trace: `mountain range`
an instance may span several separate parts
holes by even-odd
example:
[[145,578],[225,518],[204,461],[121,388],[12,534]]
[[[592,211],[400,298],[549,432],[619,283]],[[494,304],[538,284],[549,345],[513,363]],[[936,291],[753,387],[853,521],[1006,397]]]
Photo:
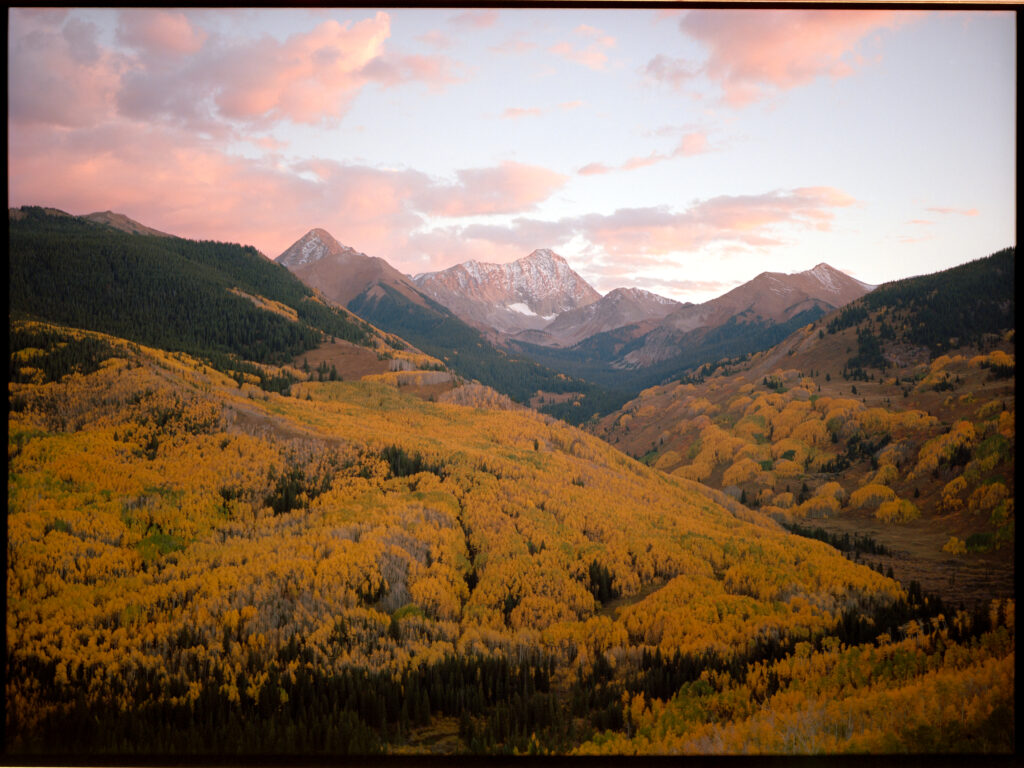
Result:
[[[11,209],[12,231],[40,238],[39,227],[54,230],[45,248],[66,248],[74,238],[87,238],[72,258],[81,260],[106,232],[145,239],[112,242],[102,251],[105,259],[116,258],[110,273],[127,276],[131,269],[143,268],[136,309],[132,298],[102,300],[117,284],[103,280],[95,284],[96,316],[112,315],[104,330],[124,333],[126,320],[117,308],[129,310],[134,328],[147,329],[143,338],[191,350],[224,348],[219,338],[234,331],[200,325],[205,339],[197,348],[196,330],[162,321],[155,326],[145,304],[171,279],[182,283],[173,300],[181,305],[175,317],[185,322],[202,310],[182,305],[184,297],[205,295],[209,288],[193,287],[200,264],[233,265],[219,279],[237,291],[234,297],[210,294],[211,306],[248,299],[251,312],[256,295],[284,302],[302,319],[313,311],[312,297],[343,307],[373,328],[398,338],[439,361],[464,378],[479,380],[521,403],[531,402],[551,414],[578,424],[612,410],[643,389],[717,359],[764,350],[801,326],[871,288],[823,264],[795,276],[768,272],[714,300],[700,304],[682,304],[636,288],[618,288],[601,297],[558,253],[542,248],[511,264],[498,265],[469,262],[437,272],[408,277],[385,261],[342,244],[324,229],[312,229],[272,262],[251,248],[235,250],[225,244],[200,247],[108,210],[78,217],[53,209]],[[46,280],[60,285],[68,279],[94,283],[95,270],[77,278],[56,255],[44,270],[36,262],[15,260],[11,279],[26,286],[24,294],[48,303]],[[300,286],[257,287],[250,277],[277,265]],[[297,333],[282,317],[276,319],[281,340]],[[305,341],[292,340],[289,349],[312,348],[311,330],[304,329]],[[145,259],[128,262],[132,242]],[[232,254],[224,261],[212,261],[215,250]],[[70,323],[70,304],[57,311]],[[257,359],[271,348],[252,338],[265,351],[252,353]],[[339,316],[320,328],[338,327]],[[286,354],[283,340],[274,355]]]
[[[439,319],[447,313],[480,332],[494,347],[607,387],[634,392],[677,372],[727,355],[755,352],[777,342],[792,330],[864,294],[873,288],[823,263],[810,270],[793,274],[767,272],[715,299],[700,304],[680,303],[637,288],[618,288],[602,296],[552,250],[543,248],[507,265],[471,261],[436,272],[405,276],[382,260],[343,245],[322,229],[313,229],[276,259],[309,285],[373,323],[398,334],[410,332],[410,315],[427,315]],[[423,337],[411,340],[422,347]]]

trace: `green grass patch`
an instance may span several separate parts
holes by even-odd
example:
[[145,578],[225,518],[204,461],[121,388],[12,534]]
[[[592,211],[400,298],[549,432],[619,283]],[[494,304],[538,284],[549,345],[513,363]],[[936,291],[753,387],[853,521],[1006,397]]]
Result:
[[152,563],[171,552],[180,551],[185,548],[185,543],[181,538],[174,535],[158,531],[148,535],[135,546],[146,563]]

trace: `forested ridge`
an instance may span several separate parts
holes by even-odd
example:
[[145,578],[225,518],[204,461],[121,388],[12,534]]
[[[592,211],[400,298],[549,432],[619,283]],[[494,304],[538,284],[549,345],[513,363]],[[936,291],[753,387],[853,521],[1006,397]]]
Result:
[[827,543],[791,535],[764,515],[691,481],[652,469],[562,422],[522,409],[467,407],[418,399],[384,383],[345,381],[296,381],[287,397],[229,378],[190,356],[90,332],[17,321],[12,324],[8,465],[6,748],[11,753],[168,754],[444,752],[513,753],[773,753],[1013,750],[1014,603],[1008,598],[964,609],[849,560]]
[[[986,334],[994,334],[1015,326],[1015,246],[941,272],[909,278],[884,284],[842,309],[827,321],[826,328],[829,334],[851,327],[861,330],[860,337],[870,339],[861,343],[860,355],[865,358],[859,367],[886,367],[881,354],[871,354],[881,342],[903,341],[927,347],[935,357],[957,346],[979,346]],[[882,314],[877,323],[870,322],[870,315]]]
[[282,365],[331,336],[363,345],[371,344],[372,327],[342,309],[328,306],[284,268],[268,260],[250,246],[131,234],[77,217],[51,214],[39,208],[25,208],[9,220],[9,292],[11,317],[33,318],[101,331],[149,345],[204,357],[223,370],[243,361]]

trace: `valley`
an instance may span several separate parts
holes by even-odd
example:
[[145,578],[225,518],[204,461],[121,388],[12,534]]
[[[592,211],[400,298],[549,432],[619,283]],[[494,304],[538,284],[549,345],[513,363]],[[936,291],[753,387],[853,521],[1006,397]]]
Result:
[[[375,281],[342,307],[323,283],[304,284],[289,270],[242,246],[180,240],[111,214],[96,219],[31,208],[12,215],[8,472],[6,749],[17,756],[56,758],[66,754],[201,755],[483,754],[1010,753],[1014,748],[1014,332],[1012,324],[1012,250],[966,266],[964,272],[881,287],[796,327],[778,345],[699,363],[592,415],[589,405],[609,396],[587,381],[517,358],[402,279]],[[960,338],[922,336],[920,318],[947,295],[971,320],[958,319]],[[313,229],[302,267],[315,266],[319,246],[363,270],[368,258]],[[535,408],[584,410],[582,430]],[[150,296],[174,295],[174,310],[155,323]],[[129,288],[118,304],[105,303],[111,271]],[[87,289],[75,303],[58,299],[73,286]],[[843,533],[860,549],[844,552]]]
[[[8,579],[8,747],[20,752],[71,746],[78,750],[357,752],[388,750],[546,751],[708,750],[709,707],[740,724],[755,716],[754,701],[785,719],[796,696],[818,696],[790,663],[850,666],[855,647],[874,676],[871,689],[851,679],[828,695],[840,702],[835,717],[860,712],[846,744],[877,751],[897,737],[910,747],[1005,749],[1006,663],[1012,664],[1012,600],[996,600],[973,612],[947,610],[822,544],[788,534],[769,518],[693,483],[644,466],[574,428],[528,411],[426,403],[384,383],[329,381],[294,384],[288,397],[236,382],[193,359],[86,333],[36,325],[21,330],[36,346],[17,349],[19,379],[70,344],[95,339],[91,361],[13,385],[9,451]],[[897,732],[855,702],[884,703],[919,684],[979,708],[966,725],[922,737],[947,721],[933,709],[912,710]],[[784,749],[796,732],[781,728],[764,749]],[[824,724],[809,743],[828,751],[836,746]],[[892,663],[908,654],[921,663],[907,678]]]
[[1000,3],[542,3],[424,5],[83,6],[17,5],[7,8],[8,359],[3,766],[271,766],[661,762],[921,768],[1016,767],[1016,284],[1019,14]]
[[[877,306],[865,312],[865,299],[798,332],[778,346],[757,354],[704,366],[690,380],[651,388],[592,427],[594,433],[658,468],[720,488],[782,522],[816,527],[833,534],[867,534],[894,554],[870,559],[906,583],[914,579],[933,592],[952,595],[966,604],[1013,593],[1015,387],[1013,377],[1014,331],[1005,329],[1011,318],[1012,251],[1002,252],[954,271],[868,295]],[[941,304],[955,291],[962,311],[977,320],[960,325],[976,339],[972,345],[954,346],[940,333],[943,355],[907,338],[921,309],[910,297],[928,292],[930,302]],[[842,327],[844,313],[858,320]],[[885,515],[889,508],[905,510],[895,517]]]

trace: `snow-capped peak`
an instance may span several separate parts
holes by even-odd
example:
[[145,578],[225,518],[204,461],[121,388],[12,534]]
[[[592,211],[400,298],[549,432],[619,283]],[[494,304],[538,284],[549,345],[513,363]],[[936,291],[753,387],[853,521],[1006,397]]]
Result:
[[541,248],[518,260],[503,265],[468,261],[438,272],[416,275],[414,279],[417,284],[438,300],[456,302],[468,300],[483,303],[489,306],[503,306],[525,315],[524,308],[534,315],[545,317],[588,304],[599,299],[600,295],[579,276],[560,255],[547,248]]

